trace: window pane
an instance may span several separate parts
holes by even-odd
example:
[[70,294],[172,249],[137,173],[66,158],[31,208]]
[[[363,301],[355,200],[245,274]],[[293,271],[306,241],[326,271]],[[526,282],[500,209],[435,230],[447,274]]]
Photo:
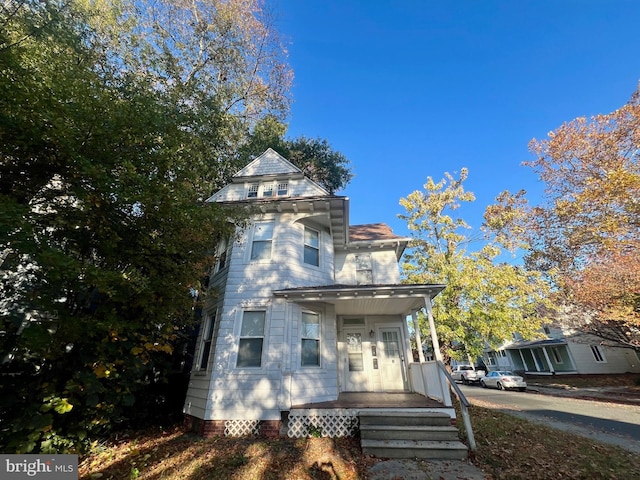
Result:
[[263,187],[263,196],[265,197],[269,197],[273,196],[273,184],[265,184]]
[[320,366],[319,340],[307,339],[302,339],[302,345],[301,362],[302,366]]
[[288,183],[278,183],[278,187],[277,188],[278,192],[278,196],[283,196],[288,194]]
[[262,348],[263,340],[262,338],[244,338],[240,339],[237,363],[237,367],[260,367],[261,365]]
[[320,339],[320,333],[319,316],[315,314],[303,312],[302,315],[302,338]]
[[200,365],[200,369],[204,370],[206,369],[208,365],[208,361],[210,353],[211,345],[211,340],[205,342],[203,345],[203,348]]
[[304,250],[304,263],[316,266],[319,266],[319,251],[317,248],[311,247],[305,245]]
[[364,371],[364,366],[363,357],[362,353],[349,353],[348,357],[348,361],[349,371]]
[[317,231],[306,228],[305,227],[304,237],[304,241],[305,245],[313,246],[314,247],[318,247],[319,245],[319,234]]
[[253,240],[271,240],[273,234],[274,224],[273,222],[265,222],[261,223],[257,223],[254,228],[254,235]]
[[249,198],[253,198],[257,197],[258,189],[259,185],[257,184],[250,184],[249,187],[247,195]]
[[272,241],[257,241],[253,242],[251,256],[251,260],[267,260],[271,258],[271,249]]
[[240,335],[243,337],[250,336],[256,337],[260,337],[264,335],[265,312],[261,311],[245,311],[243,315],[243,319],[242,324]]

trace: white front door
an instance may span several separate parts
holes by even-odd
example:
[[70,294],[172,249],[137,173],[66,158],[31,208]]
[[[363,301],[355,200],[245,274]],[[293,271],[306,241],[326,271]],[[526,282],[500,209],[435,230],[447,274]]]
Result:
[[396,327],[380,328],[380,347],[381,345],[380,365],[382,377],[383,387],[385,391],[403,391],[407,390],[407,382],[405,366],[405,359],[400,328]]
[[357,329],[345,329],[342,333],[345,351],[343,358],[343,366],[344,378],[343,391],[354,392],[371,391],[369,378],[370,374],[367,363],[365,360],[365,352],[363,346],[363,340],[365,337],[365,328],[359,328]]

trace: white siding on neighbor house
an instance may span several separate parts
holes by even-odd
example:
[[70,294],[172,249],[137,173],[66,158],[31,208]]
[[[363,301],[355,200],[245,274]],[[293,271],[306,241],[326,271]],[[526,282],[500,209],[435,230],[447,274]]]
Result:
[[342,251],[336,252],[335,259],[335,272],[336,283],[341,284],[352,285],[356,285],[356,270],[355,255],[371,254],[373,282],[375,284],[391,284],[400,283],[400,272],[394,249],[382,249],[374,247],[370,249],[360,249],[353,251]]
[[[590,343],[580,343],[569,341],[568,346],[574,361],[580,374],[604,374],[625,373],[629,372],[636,373],[640,372],[640,363],[635,353],[631,349],[616,348],[599,345],[601,340],[595,339]],[[604,360],[603,362],[597,362],[590,345],[598,345]]]

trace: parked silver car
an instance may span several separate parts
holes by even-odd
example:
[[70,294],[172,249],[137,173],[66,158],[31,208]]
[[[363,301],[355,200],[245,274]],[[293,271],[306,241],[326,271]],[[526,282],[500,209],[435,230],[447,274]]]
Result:
[[480,379],[481,385],[486,388],[492,387],[500,390],[507,389],[517,389],[525,392],[527,385],[523,378],[514,374],[510,371],[492,371]]

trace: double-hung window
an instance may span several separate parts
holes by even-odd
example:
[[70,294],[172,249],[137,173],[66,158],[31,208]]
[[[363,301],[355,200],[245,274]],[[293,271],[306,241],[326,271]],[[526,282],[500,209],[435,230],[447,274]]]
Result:
[[214,274],[227,267],[228,265],[228,261],[231,245],[231,238],[224,238],[220,240],[220,241],[216,249],[216,261],[214,270]]
[[280,196],[287,196],[289,192],[288,191],[288,183],[286,182],[278,182],[277,187],[277,195]]
[[319,266],[319,232],[310,228],[305,226],[304,233],[304,263],[310,265]]
[[263,189],[262,196],[265,197],[270,197],[274,196],[274,184],[272,183],[266,183],[264,184],[263,185]]
[[371,255],[369,254],[361,254],[355,255],[356,273],[356,281],[357,285],[369,285],[373,284],[372,266]]
[[320,366],[320,314],[309,312],[302,312],[301,354],[301,366]]
[[200,370],[206,370],[208,366],[209,357],[211,352],[212,345],[216,320],[216,312],[213,312],[213,314],[209,315],[204,323],[204,327],[202,339],[202,345],[199,366]]
[[254,367],[262,367],[262,356],[264,340],[265,322],[265,311],[244,311],[242,321],[236,366],[239,368]]
[[257,222],[254,227],[253,240],[251,250],[251,260],[267,260],[271,259],[272,240],[274,228],[274,222]]
[[259,186],[258,182],[253,184],[249,184],[247,192],[247,198],[257,198],[258,196]]

